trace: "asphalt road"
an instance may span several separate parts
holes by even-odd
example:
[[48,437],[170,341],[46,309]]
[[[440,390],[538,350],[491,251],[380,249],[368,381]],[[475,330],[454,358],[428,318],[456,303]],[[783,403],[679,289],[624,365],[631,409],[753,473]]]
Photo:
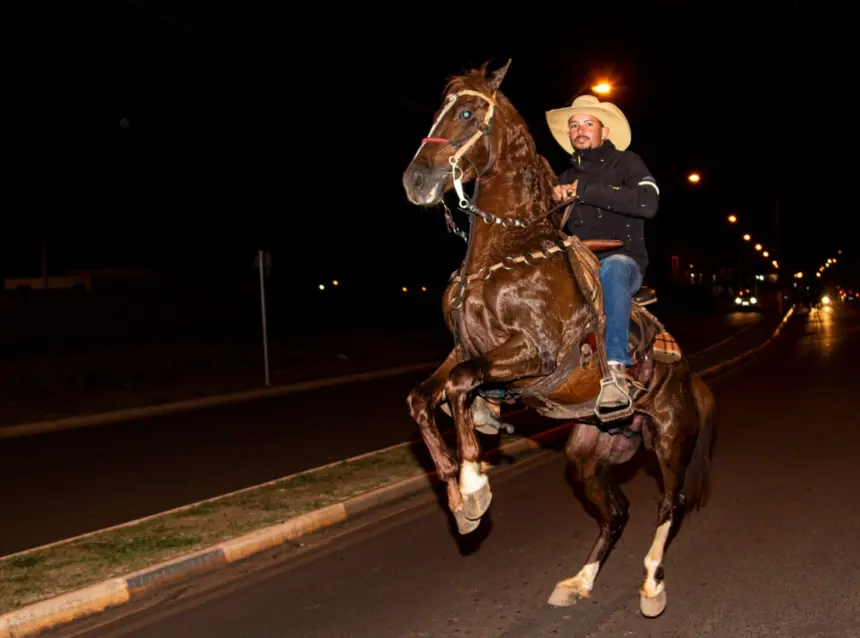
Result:
[[713,467],[713,497],[705,510],[689,515],[664,562],[669,605],[664,615],[651,621],[638,614],[638,596],[643,560],[654,534],[657,492],[655,482],[641,470],[626,482],[624,490],[630,500],[631,522],[598,578],[591,599],[569,608],[554,608],[545,603],[556,582],[577,573],[598,530],[565,483],[563,457],[556,451],[505,471],[493,478],[494,498],[488,517],[478,531],[461,543],[434,497],[374,514],[373,520],[360,520],[303,540],[304,544],[264,554],[63,630],[59,635],[140,638],[183,638],[187,636],[349,638],[469,636],[519,638],[542,636],[766,637],[770,638],[860,636],[860,510],[858,502],[856,371],[860,353],[860,313],[841,310],[789,324],[782,338],[752,362],[712,382],[718,405],[718,441]]
[[[280,397],[126,422],[13,439],[0,439],[0,483],[4,492],[0,556],[10,554],[149,515],[419,437],[419,433],[406,408],[406,396],[430,371]],[[747,326],[746,336],[759,340],[774,320],[757,314],[736,314],[696,321],[662,318],[688,353],[710,345]],[[705,359],[719,356],[720,347],[706,355]]]

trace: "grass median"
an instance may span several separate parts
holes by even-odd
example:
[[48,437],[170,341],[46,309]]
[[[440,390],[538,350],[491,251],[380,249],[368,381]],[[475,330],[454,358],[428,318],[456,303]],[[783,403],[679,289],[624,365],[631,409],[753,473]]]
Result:
[[182,554],[193,552],[243,534],[286,521],[291,518],[427,472],[422,444],[382,452],[357,460],[302,474],[237,494],[213,499],[188,509],[161,515],[133,525],[99,533],[41,550],[37,549],[0,560],[0,614],[31,603],[146,567]]

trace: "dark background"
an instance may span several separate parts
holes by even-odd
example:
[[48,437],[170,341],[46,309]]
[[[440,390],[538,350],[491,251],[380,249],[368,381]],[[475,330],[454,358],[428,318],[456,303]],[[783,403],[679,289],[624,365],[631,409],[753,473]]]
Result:
[[[410,206],[400,183],[402,173],[430,125],[448,76],[490,60],[494,66],[514,59],[502,89],[528,120],[540,150],[560,173],[568,159],[545,128],[544,111],[560,107],[604,77],[617,88],[610,99],[624,109],[633,129],[632,149],[641,155],[661,187],[661,210],[646,232],[652,263],[645,281],[661,289],[661,310],[684,308],[686,293],[671,282],[671,256],[707,274],[741,265],[747,275],[774,269],[738,237],[747,231],[779,260],[783,277],[804,270],[807,278],[828,258],[845,251],[831,283],[858,286],[854,244],[857,234],[851,97],[856,75],[840,31],[845,20],[821,3],[618,3],[560,6],[442,3],[277,8],[271,4],[125,1],[98,18],[101,65],[75,63],[60,50],[33,84],[43,98],[23,129],[25,145],[15,164],[0,258],[3,277],[40,277],[44,244],[50,276],[86,269],[143,268],[147,276],[97,281],[92,293],[19,291],[4,293],[5,347],[79,339],[119,339],[162,332],[181,337],[259,333],[259,290],[253,263],[258,248],[272,253],[269,299],[272,330],[334,330],[413,326],[440,328],[439,294],[463,255],[463,242],[446,231],[441,211]],[[685,180],[691,170],[703,175],[697,186]],[[729,212],[741,217],[739,226],[726,223]]]

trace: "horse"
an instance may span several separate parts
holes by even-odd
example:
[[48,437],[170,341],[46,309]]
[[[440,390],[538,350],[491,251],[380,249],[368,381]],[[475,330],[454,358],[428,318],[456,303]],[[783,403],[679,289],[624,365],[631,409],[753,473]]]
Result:
[[[421,207],[443,205],[447,222],[467,243],[465,258],[442,294],[442,312],[455,344],[443,363],[408,395],[407,404],[446,491],[448,505],[461,535],[475,531],[493,499],[475,430],[490,433],[510,427],[500,422],[500,402],[518,403],[545,416],[573,422],[564,450],[569,468],[598,513],[599,534],[580,571],[556,584],[547,603],[565,607],[589,596],[604,560],[621,535],[628,518],[628,502],[611,470],[629,461],[643,444],[658,462],[662,479],[655,538],[644,560],[645,574],[640,589],[640,610],[646,618],[662,615],[667,603],[663,562],[668,540],[677,533],[683,515],[707,503],[713,435],[714,396],[661,323],[633,300],[630,337],[632,367],[628,369],[633,385],[631,413],[621,420],[605,422],[594,408],[605,369],[604,321],[597,252],[622,244],[614,241],[583,241],[562,231],[559,212],[551,193],[556,177],[547,160],[539,154],[526,122],[499,88],[511,60],[490,74],[486,65],[449,78],[431,128],[403,173],[402,182],[408,202]],[[449,413],[456,425],[457,461],[452,457],[435,421],[437,408]],[[468,235],[456,227],[443,197],[453,189],[470,222]],[[474,183],[470,198],[463,184]]]

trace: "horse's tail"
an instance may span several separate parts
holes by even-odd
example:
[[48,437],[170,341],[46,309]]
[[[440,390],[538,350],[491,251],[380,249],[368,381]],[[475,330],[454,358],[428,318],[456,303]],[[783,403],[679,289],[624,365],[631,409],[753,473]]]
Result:
[[690,511],[705,506],[708,500],[710,488],[710,465],[714,435],[714,414],[715,401],[712,393],[703,380],[697,375],[691,375],[691,381],[692,391],[698,414],[699,425],[698,434],[692,455],[686,471],[683,489],[686,510]]

